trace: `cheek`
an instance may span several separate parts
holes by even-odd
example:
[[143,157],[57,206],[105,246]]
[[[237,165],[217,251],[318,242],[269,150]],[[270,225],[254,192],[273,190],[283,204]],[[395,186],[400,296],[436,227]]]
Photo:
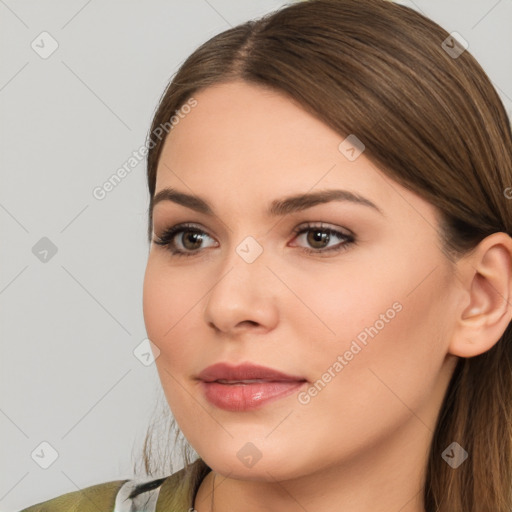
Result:
[[190,312],[193,301],[188,297],[187,288],[174,277],[175,271],[172,271],[150,257],[144,277],[143,292],[143,313],[146,331],[150,340],[158,346],[162,354],[157,360],[157,364],[166,357],[176,332],[181,328],[181,324]]
[[205,289],[199,288],[200,278],[195,279],[187,273],[176,268],[172,268],[155,258],[149,260],[144,278],[143,291],[143,313],[146,331],[150,340],[158,346],[160,354],[156,361],[156,365],[166,386],[174,387],[178,385],[166,372],[178,377],[181,373],[191,371],[191,364],[197,359],[197,355],[201,352],[200,320],[198,316],[201,308],[200,298],[204,295]]
[[160,255],[151,255],[148,261],[144,278],[143,289],[143,314],[148,334],[156,339],[168,339],[181,321],[192,309],[200,293],[196,284],[185,278],[184,273],[175,268],[171,268],[163,259]]
[[[368,272],[361,273],[361,269],[348,265],[319,268],[312,271],[285,275],[286,282],[292,283],[294,295],[284,290],[280,300],[280,306],[293,321],[292,325],[301,325],[296,330],[300,333],[309,333],[305,336],[301,335],[298,339],[314,342],[317,348],[322,343],[342,351],[345,344],[348,348],[354,336],[361,334],[362,341],[369,335],[365,333],[365,327],[370,327],[379,320],[381,314],[393,318],[399,305],[392,308],[398,297],[393,291],[393,287],[376,282],[375,278]],[[290,298],[285,297],[286,292]]]
[[445,349],[442,343],[449,308],[443,293],[438,292],[447,286],[443,268],[429,246],[422,248],[424,256],[420,258],[417,250],[406,248],[400,252],[394,251],[383,246],[379,258],[368,254],[368,261],[360,263],[361,256],[352,258],[348,255],[338,267],[327,268],[322,266],[303,274],[300,279],[287,276],[288,280],[295,284],[294,293],[302,300],[302,304],[292,297],[285,309],[293,322],[298,339],[306,341],[304,359],[317,378],[326,372],[337,360],[338,356],[346,356],[347,366],[336,374],[345,373],[358,381],[353,384],[366,389],[369,379],[377,380],[369,369],[380,370],[387,381],[407,387],[407,378],[414,382],[420,379],[428,380],[434,378],[443,361]]
[[[316,336],[316,350],[308,350],[303,356],[308,363],[314,385],[309,407],[318,406],[318,421],[327,423],[352,422],[351,418],[359,418],[354,428],[359,430],[362,417],[366,416],[368,429],[372,429],[376,418],[388,418],[390,424],[402,414],[411,414],[408,408],[415,410],[420,409],[435,387],[445,356],[446,319],[449,310],[439,291],[445,284],[440,274],[433,275],[419,286],[414,287],[430,270],[414,268],[408,277],[401,273],[401,280],[390,274],[386,276],[368,273],[363,276],[348,272],[330,279],[317,277],[315,287],[318,293],[308,293],[308,304],[318,312],[324,326],[315,320],[315,329],[309,326],[310,339],[314,331],[329,333],[325,336]],[[307,329],[306,322],[296,329]],[[328,417],[322,417],[323,411],[329,411]],[[327,327],[336,333],[328,332]]]
[[149,338],[156,343],[162,336],[165,331],[164,327],[168,322],[169,301],[170,297],[166,292],[165,282],[159,278],[159,272],[156,265],[149,260],[146,269],[143,286],[143,313],[146,330]]
[[182,395],[182,387],[179,382],[182,378],[177,371],[189,368],[189,351],[193,350],[193,344],[185,342],[186,335],[183,330],[187,323],[187,318],[193,314],[187,290],[189,290],[175,279],[176,272],[170,270],[150,256],[144,277],[143,290],[143,314],[146,331],[149,339],[159,348],[160,352],[155,362],[164,393],[170,408],[174,411],[182,411],[185,399]]

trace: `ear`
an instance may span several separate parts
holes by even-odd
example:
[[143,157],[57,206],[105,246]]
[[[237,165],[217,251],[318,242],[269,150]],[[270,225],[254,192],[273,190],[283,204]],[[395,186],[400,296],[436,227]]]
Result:
[[456,309],[457,313],[456,323],[448,351],[453,355],[465,358],[469,358],[484,353],[493,347],[500,339],[512,318],[512,238],[504,232],[496,232],[482,240],[470,254],[461,258],[456,264],[458,277],[462,284],[460,307]]

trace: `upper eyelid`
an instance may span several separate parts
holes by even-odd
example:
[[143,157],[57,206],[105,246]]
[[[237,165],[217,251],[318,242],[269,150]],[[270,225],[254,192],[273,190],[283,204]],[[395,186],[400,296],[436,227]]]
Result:
[[[164,223],[163,227],[158,230],[160,232],[160,236],[164,235],[171,230],[175,230],[175,234],[179,233],[179,232],[188,230],[195,231],[199,231],[206,234],[211,237],[214,237],[210,234],[211,230],[203,227],[199,224],[194,223],[184,221],[186,222],[168,223]],[[157,237],[157,231],[153,226],[153,234]]]
[[[345,227],[334,226],[324,221],[305,221],[293,228],[292,231],[296,238],[309,230],[316,229],[338,233],[347,238],[354,237],[356,236],[353,231]],[[207,229],[195,223],[189,222],[185,222],[181,223],[177,223],[163,229],[161,234],[158,237],[155,232],[155,238],[160,239],[170,231],[175,231],[170,235],[170,240],[174,240],[179,234],[188,231],[194,231],[202,233],[219,243],[216,238],[216,236],[212,236]]]
[[318,229],[336,231],[348,236],[348,235],[355,236],[355,233],[347,227],[339,226],[334,225],[330,223],[326,223],[325,221],[309,221],[300,224],[292,230],[295,232],[310,229]]
[[[354,234],[349,228],[341,226],[337,226],[331,223],[320,221],[305,221],[300,223],[292,229],[292,232],[296,232],[303,229],[320,229],[336,231],[347,231],[347,234]],[[210,236],[210,230],[201,226],[202,225],[190,222],[185,222],[181,223],[171,224],[162,228],[162,234],[171,230],[176,230],[176,232],[180,232],[182,230],[194,230],[202,232]],[[157,233],[153,228],[153,233]]]

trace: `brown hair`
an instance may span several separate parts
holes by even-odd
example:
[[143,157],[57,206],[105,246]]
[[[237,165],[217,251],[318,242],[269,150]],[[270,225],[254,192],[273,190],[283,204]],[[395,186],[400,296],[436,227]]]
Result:
[[[442,251],[452,262],[475,247],[486,236],[499,231],[512,234],[512,202],[505,197],[505,189],[512,184],[512,139],[511,128],[504,106],[486,74],[468,50],[455,57],[443,43],[449,35],[443,28],[410,8],[384,0],[310,0],[285,6],[256,20],[252,20],[218,34],[197,48],[180,67],[161,98],[150,130],[147,174],[150,199],[148,237],[152,228],[151,206],[155,190],[157,166],[165,139],[152,139],[155,129],[168,121],[193,94],[210,85],[232,80],[242,80],[284,93],[343,137],[353,133],[365,144],[365,156],[390,177],[436,206],[440,215],[440,238]],[[476,357],[459,359],[440,410],[430,451],[424,493],[424,502],[427,512],[509,512],[512,508],[512,333],[510,323],[502,337],[490,350]],[[468,459],[454,470],[440,455],[455,440],[469,453]],[[152,473],[148,434],[144,446],[145,472]]]

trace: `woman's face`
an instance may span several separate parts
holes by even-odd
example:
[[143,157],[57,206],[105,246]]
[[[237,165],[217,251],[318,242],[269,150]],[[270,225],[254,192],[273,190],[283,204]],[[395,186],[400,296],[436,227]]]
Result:
[[[153,238],[163,240],[165,231],[182,222],[193,225],[168,238],[168,247],[152,242],[144,282],[144,316],[149,339],[161,350],[156,363],[167,400],[181,430],[201,457],[216,471],[243,479],[292,478],[370,455],[382,454],[393,446],[398,459],[425,457],[441,402],[456,361],[448,352],[455,302],[453,269],[436,242],[438,221],[434,207],[386,176],[368,160],[356,141],[342,137],[281,94],[238,81],[207,88],[194,96],[198,103],[170,131],[159,161],[155,195],[166,189],[197,197],[208,204],[211,214],[190,199],[187,206],[166,198],[153,205]],[[201,373],[216,362],[233,368],[245,364],[264,366],[292,377],[289,381],[265,373]],[[342,198],[316,201],[305,197],[340,189],[364,199],[358,202]],[[172,254],[173,249],[189,255]]]

